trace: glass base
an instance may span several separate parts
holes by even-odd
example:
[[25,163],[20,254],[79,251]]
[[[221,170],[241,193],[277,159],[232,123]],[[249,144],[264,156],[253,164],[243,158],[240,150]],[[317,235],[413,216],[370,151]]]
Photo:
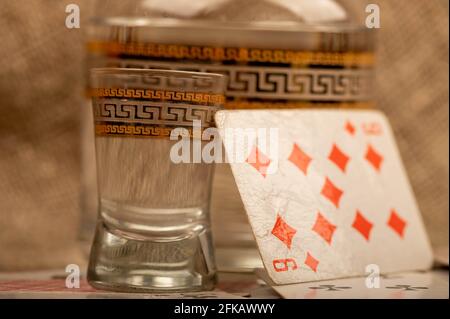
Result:
[[172,240],[150,239],[140,236],[136,237],[107,227],[104,223],[99,223],[92,248],[88,272],[88,281],[94,288],[126,292],[182,292],[212,290],[216,281],[216,271],[212,253],[211,234],[206,230],[181,239]]
[[260,255],[256,247],[228,247],[216,246],[215,252],[218,271],[223,272],[249,273],[253,273],[256,269],[260,268],[264,268]]

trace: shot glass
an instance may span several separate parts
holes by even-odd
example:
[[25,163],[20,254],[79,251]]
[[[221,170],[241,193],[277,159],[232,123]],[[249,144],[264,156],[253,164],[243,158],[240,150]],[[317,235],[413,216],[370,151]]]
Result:
[[[215,283],[216,271],[210,226],[209,207],[214,164],[201,161],[179,163],[173,160],[173,149],[181,139],[174,139],[174,130],[182,130],[183,141],[204,144],[199,133],[214,126],[214,113],[223,107],[225,80],[224,75],[205,73],[163,70],[103,68],[91,70],[91,88],[93,104],[99,201],[99,211],[95,237],[92,245],[88,270],[88,281],[96,288],[121,291],[195,291],[212,289]],[[200,124],[197,131],[194,124]]]

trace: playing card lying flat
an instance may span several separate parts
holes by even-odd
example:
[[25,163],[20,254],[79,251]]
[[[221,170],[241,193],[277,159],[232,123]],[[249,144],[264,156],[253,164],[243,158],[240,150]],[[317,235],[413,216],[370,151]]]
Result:
[[[448,271],[442,270],[433,270],[435,271],[397,273],[385,276],[381,276],[376,279],[372,276],[340,279],[315,282],[276,286],[271,287],[284,298],[289,299],[448,299],[449,295],[449,280]],[[256,272],[259,277],[270,282],[266,277],[266,273],[264,269],[257,269]]]
[[275,284],[286,284],[363,275],[368,267],[378,267],[381,273],[429,269],[433,259],[431,249],[417,205],[409,183],[390,127],[385,117],[378,111],[309,110],[239,110],[217,112],[216,119],[225,149],[267,272]]

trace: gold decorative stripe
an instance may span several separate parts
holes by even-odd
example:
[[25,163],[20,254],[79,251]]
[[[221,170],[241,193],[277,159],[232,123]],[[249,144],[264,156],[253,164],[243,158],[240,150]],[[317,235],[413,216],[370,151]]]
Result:
[[139,126],[120,124],[95,124],[95,134],[98,136],[113,135],[130,136],[165,137],[169,137],[172,129],[167,127],[147,126]]
[[223,62],[253,62],[301,65],[320,65],[354,67],[372,67],[375,62],[375,56],[373,52],[324,52],[270,49],[244,48],[202,46],[181,45],[171,44],[141,43],[132,42],[127,43],[93,41],[88,43],[88,51],[92,53],[99,53],[112,56],[124,55],[153,58],[165,58]]
[[375,108],[374,102],[348,102],[326,103],[316,103],[296,101],[284,102],[256,101],[236,100],[226,101],[225,109],[283,109],[320,108],[329,108],[352,109],[371,109]]
[[[139,126],[123,124],[111,124],[95,123],[95,136],[114,136],[131,137],[162,138],[166,138],[170,137],[172,130],[176,128],[176,127],[145,126]],[[189,134],[182,137],[199,138],[199,136],[194,136],[194,132],[192,128],[184,127],[184,128]],[[200,130],[201,134],[204,131],[204,127]]]
[[137,89],[107,88],[94,88],[89,90],[91,97],[128,98],[143,99],[167,101],[191,102],[201,104],[223,104],[225,101],[225,96],[221,94],[214,94],[194,92],[169,91],[165,90]]

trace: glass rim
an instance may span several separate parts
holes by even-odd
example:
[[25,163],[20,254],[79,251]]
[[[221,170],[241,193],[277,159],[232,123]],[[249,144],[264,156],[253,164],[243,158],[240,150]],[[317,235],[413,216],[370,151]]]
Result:
[[374,32],[363,25],[355,22],[343,21],[333,21],[321,23],[312,23],[292,21],[219,21],[207,19],[191,19],[189,20],[177,18],[163,18],[133,17],[133,18],[121,16],[115,17],[97,17],[91,19],[91,23],[99,25],[106,23],[117,26],[136,27],[150,27],[162,29],[174,29],[176,30],[189,28],[210,29],[217,31],[242,31],[265,32],[269,31],[284,32],[304,32],[308,33],[313,32],[338,33],[344,32],[357,33],[370,33]]
[[164,69],[151,69],[129,68],[100,67],[102,68],[90,68],[90,75],[93,76],[112,75],[110,76],[119,75],[148,75],[165,76],[169,77],[171,76],[180,77],[197,78],[204,78],[215,79],[219,81],[225,81],[226,75],[215,73],[201,72],[187,71]]

